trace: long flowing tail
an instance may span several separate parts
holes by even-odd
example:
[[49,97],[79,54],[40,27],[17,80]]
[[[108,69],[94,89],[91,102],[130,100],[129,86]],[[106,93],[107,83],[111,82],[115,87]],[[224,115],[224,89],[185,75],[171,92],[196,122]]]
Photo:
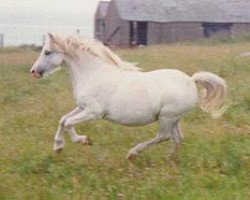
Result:
[[[222,108],[223,103],[224,103],[227,92],[227,86],[225,82],[222,78],[215,74],[208,72],[198,72],[194,74],[193,73],[192,79],[197,83],[201,85],[205,88],[201,93],[200,104],[201,109],[204,111],[213,115],[213,112],[217,112],[217,115],[220,115],[226,110]],[[220,109],[220,114],[218,114],[218,113]]]

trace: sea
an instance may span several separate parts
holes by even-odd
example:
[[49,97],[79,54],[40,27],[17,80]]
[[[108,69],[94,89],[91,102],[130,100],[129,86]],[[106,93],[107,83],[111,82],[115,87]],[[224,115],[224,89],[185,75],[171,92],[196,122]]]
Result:
[[4,40],[4,46],[17,46],[25,44],[29,45],[31,44],[38,45],[42,45],[44,41],[45,34],[49,32],[54,33],[58,33],[67,35],[70,34],[77,34],[83,37],[88,38],[93,38],[93,24],[94,16],[92,15],[85,16],[84,13],[78,13],[56,12],[49,11],[27,10],[23,10],[19,11],[14,9],[10,10],[0,10],[0,34],[3,34]]

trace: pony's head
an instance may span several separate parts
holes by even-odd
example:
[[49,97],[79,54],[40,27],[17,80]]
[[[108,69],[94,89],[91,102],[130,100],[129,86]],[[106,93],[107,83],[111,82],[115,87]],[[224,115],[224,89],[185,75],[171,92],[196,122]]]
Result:
[[137,71],[142,70],[135,65],[136,64],[124,62],[107,47],[100,42],[96,41],[91,41],[85,40],[75,36],[63,37],[59,35],[53,35],[49,33],[46,38],[45,44],[38,59],[34,64],[30,71],[34,78],[40,78],[47,74],[51,73],[63,63],[63,61],[68,61],[69,59],[73,59],[79,61],[84,62],[84,55],[89,55],[92,60],[99,60],[113,67],[123,70],[133,71]]
[[31,75],[36,78],[42,78],[43,76],[53,72],[56,69],[62,64],[64,60],[64,56],[63,52],[58,51],[58,48],[56,48],[57,45],[55,37],[51,34],[49,32],[46,36],[46,38],[45,43],[41,52],[38,58],[34,64],[33,65],[30,71]]

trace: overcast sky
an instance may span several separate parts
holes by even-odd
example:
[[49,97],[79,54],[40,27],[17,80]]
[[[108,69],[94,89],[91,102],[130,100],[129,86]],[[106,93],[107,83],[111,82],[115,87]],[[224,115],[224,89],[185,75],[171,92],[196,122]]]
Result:
[[93,14],[96,8],[96,6],[99,1],[100,0],[0,0],[0,8],[11,9],[24,9],[22,8],[29,9],[42,10],[49,11],[58,11],[78,13],[85,13],[86,15],[91,14]]
[[36,43],[41,40],[43,32],[49,32],[70,33],[75,32],[78,28],[80,31],[82,36],[87,37],[93,37],[93,28],[94,16],[96,9],[99,0],[0,0],[0,33],[5,34],[6,44],[13,45],[25,43]]

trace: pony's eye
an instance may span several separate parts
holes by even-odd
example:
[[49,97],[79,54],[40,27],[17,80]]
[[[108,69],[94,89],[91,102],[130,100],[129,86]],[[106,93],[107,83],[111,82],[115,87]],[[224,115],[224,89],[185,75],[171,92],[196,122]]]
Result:
[[51,53],[51,51],[46,50],[45,53],[45,55],[50,55]]

